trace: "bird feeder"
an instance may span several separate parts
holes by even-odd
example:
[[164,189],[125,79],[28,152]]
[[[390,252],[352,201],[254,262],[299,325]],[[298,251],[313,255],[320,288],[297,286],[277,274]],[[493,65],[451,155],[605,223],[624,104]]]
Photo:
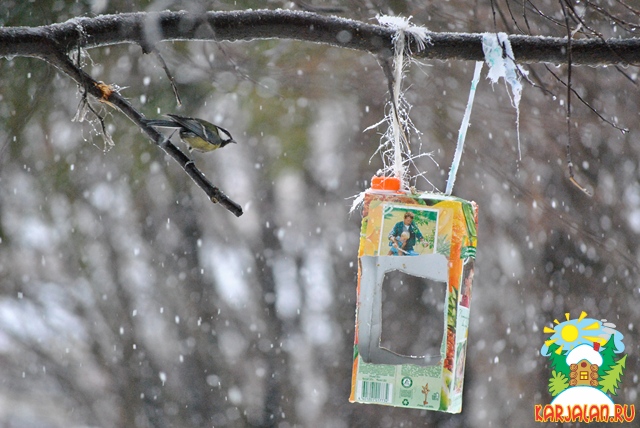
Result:
[[[365,192],[359,250],[356,322],[352,381],[350,401],[457,413],[461,411],[464,368],[477,237],[477,207],[475,203],[436,193],[410,193],[400,190],[400,180],[392,177],[373,177],[371,188]],[[400,272],[411,292],[424,296],[435,289],[444,298],[431,309],[420,309],[420,300],[409,305],[397,304],[391,316],[384,315],[383,305],[394,298],[395,285],[388,289],[383,288],[387,280]],[[408,331],[426,331],[436,338],[435,345],[424,349],[416,349]],[[411,318],[398,321],[393,318],[416,309],[420,312],[414,322]],[[386,343],[396,337],[409,342],[409,346],[399,349]],[[422,321],[421,315],[428,315],[428,322]],[[393,330],[391,339],[388,331]]]

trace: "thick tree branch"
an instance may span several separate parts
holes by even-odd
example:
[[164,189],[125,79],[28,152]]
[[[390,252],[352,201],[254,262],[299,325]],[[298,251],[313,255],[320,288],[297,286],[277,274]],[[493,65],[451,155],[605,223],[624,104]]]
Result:
[[[0,28],[0,56],[41,56],[54,45],[64,51],[69,51],[81,44],[83,48],[97,47],[125,43],[135,43],[141,45],[145,51],[150,51],[157,42],[175,40],[205,40],[232,41],[275,38],[301,40],[384,54],[392,51],[392,29],[338,17],[329,17],[308,12],[277,10],[260,10],[254,11],[214,12],[198,15],[181,12],[135,13],[99,16],[92,18],[76,18],[63,23],[39,27],[14,27]],[[572,41],[572,63],[578,65],[640,64],[640,38],[602,40],[594,39],[581,39]],[[447,60],[483,60],[482,34],[448,33],[430,33],[432,43],[425,50],[419,51],[413,46],[414,55],[421,58]],[[558,64],[567,63],[566,38],[514,35],[510,39],[516,60],[521,63],[543,62]]]
[[[146,12],[99,16],[91,18],[77,18],[61,23],[38,27],[0,27],[0,57],[30,56],[40,58],[51,63],[71,77],[91,95],[118,108],[143,130],[153,141],[182,166],[185,171],[206,193],[212,201],[219,202],[236,215],[242,215],[242,208],[209,182],[190,159],[160,133],[145,123],[143,115],[115,91],[104,92],[108,85],[101,85],[74,64],[67,55],[74,50],[128,43],[140,44],[144,52],[153,52],[158,42],[181,40],[243,41],[258,39],[292,39],[326,44],[374,53],[384,60],[393,52],[393,29],[337,17],[329,17],[308,12],[277,10],[213,12],[197,15],[184,12]],[[587,65],[640,64],[640,39],[596,39],[571,40],[571,63]],[[418,58],[446,60],[483,60],[482,34],[444,33],[432,32],[426,49],[420,50],[408,40],[410,51]],[[516,61],[523,63],[545,62],[559,64],[568,62],[567,39],[515,35],[509,37]]]

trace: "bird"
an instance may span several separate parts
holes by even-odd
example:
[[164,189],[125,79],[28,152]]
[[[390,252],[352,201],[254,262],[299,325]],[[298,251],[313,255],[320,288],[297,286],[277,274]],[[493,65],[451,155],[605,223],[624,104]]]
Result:
[[149,119],[145,120],[146,124],[151,126],[160,127],[175,128],[179,129],[179,134],[182,141],[187,145],[190,152],[194,150],[202,152],[209,152],[225,146],[231,143],[237,143],[226,129],[199,118],[193,118],[171,114],[166,115],[171,119]]

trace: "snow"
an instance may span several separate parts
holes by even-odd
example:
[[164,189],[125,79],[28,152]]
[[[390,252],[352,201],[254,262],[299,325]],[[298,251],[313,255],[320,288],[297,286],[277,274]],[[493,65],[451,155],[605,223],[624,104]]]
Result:
[[426,27],[418,26],[411,24],[410,21],[411,17],[407,18],[397,16],[381,15],[377,15],[376,18],[381,25],[386,26],[395,30],[398,32],[396,36],[397,38],[400,33],[408,33],[415,41],[419,50],[425,50],[426,44],[430,43],[430,38]]
[[599,352],[595,351],[591,345],[583,344],[576,347],[567,354],[566,361],[568,365],[576,364],[580,361],[585,360],[592,364],[602,365],[603,359]]
[[586,406],[595,405],[599,406],[604,405],[609,406],[609,415],[615,415],[614,406],[613,402],[605,393],[598,389],[588,386],[575,386],[567,389],[558,395],[551,403],[552,406],[558,404],[564,406],[571,405],[588,405]]

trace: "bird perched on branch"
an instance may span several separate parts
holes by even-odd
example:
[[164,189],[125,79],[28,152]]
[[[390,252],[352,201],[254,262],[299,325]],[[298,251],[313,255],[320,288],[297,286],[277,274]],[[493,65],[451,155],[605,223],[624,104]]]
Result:
[[167,120],[159,119],[146,120],[146,123],[151,126],[173,128],[179,129],[179,134],[181,139],[188,147],[189,151],[196,150],[202,152],[209,152],[225,146],[230,143],[236,143],[228,131],[203,119],[186,117],[173,114],[166,114],[171,118]]

